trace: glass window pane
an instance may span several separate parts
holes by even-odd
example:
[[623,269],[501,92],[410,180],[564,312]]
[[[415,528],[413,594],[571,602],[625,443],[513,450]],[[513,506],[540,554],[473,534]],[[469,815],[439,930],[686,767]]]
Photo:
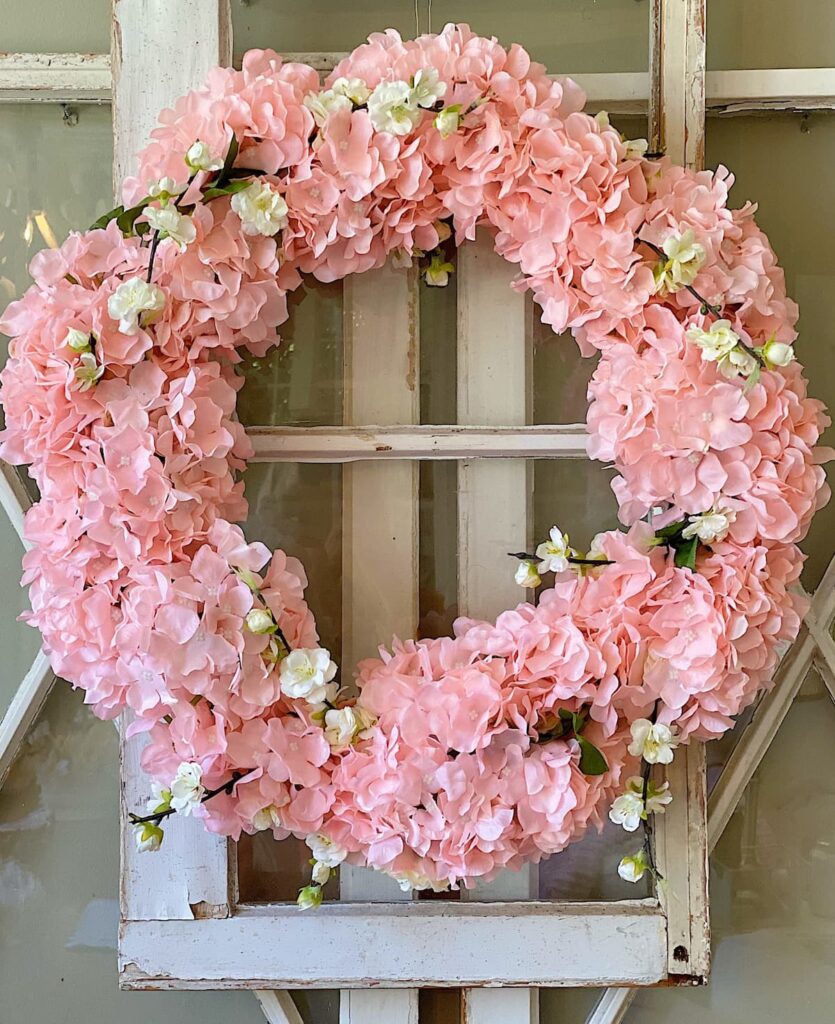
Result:
[[108,53],[110,49],[111,0],[77,0],[64,4],[51,0],[5,0],[3,10],[2,49],[9,52]]
[[[303,840],[290,837],[277,842],[270,831],[262,831],[250,836],[243,833],[237,845],[238,894],[241,903],[295,903],[299,890],[310,883],[310,850]],[[337,868],[323,888],[323,899],[330,901],[339,899],[339,869]]]
[[112,136],[110,106],[87,105],[74,108],[77,118],[64,119],[61,105],[17,103],[0,105],[0,264],[0,304],[4,305],[29,285],[28,264],[34,254],[43,247],[59,245],[71,230],[84,229],[98,216],[112,206]]
[[710,1020],[732,1021],[736,1024],[762,1024],[766,1021],[828,1021],[835,998],[835,976],[830,955],[835,917],[835,847],[831,828],[835,815],[835,748],[831,742],[835,725],[835,706],[818,680],[814,688],[803,693],[796,700],[718,844],[711,863],[711,909],[714,961],[710,984],[706,988],[668,989],[641,992],[626,1020],[648,1024],[702,1024]]
[[303,285],[288,296],[289,318],[280,328],[280,343],[261,358],[245,353],[241,369],[246,382],[239,396],[238,409],[241,420],[247,425],[291,425],[296,426],[337,425],[342,422],[343,381],[343,299],[341,282],[325,284],[307,275]]
[[[342,466],[254,463],[247,471],[247,494],[252,509],[246,527],[248,536],[301,558],[309,578],[308,600],[317,619],[323,643],[341,663],[342,565]],[[426,461],[421,464],[419,506],[419,635],[423,637],[449,635],[458,612],[457,497],[458,463],[454,461]],[[615,501],[610,489],[611,471],[601,465],[580,460],[537,460],[531,460],[534,489],[534,537],[545,537],[554,523],[572,531],[572,540],[577,547],[587,549],[595,532],[617,526]],[[635,840],[620,829],[607,827],[600,837],[591,831],[586,841],[545,862],[540,869],[540,895],[547,899],[634,899],[636,888],[620,881],[614,869],[620,857],[633,848]],[[301,842],[289,841],[277,844],[265,834],[241,841],[238,861],[240,894],[242,901],[290,901],[307,878],[309,853]],[[350,684],[355,666],[343,665],[341,676],[343,684]],[[514,572],[515,562],[507,558],[507,575]],[[379,641],[387,644],[390,638],[380,634]],[[520,602],[527,596],[519,589]]]
[[270,464],[251,464],[246,473],[246,493],[250,506],[249,518],[243,526],[250,541],[260,540],[274,550],[279,548],[302,561],[309,580],[307,599],[315,615],[322,645],[332,652],[335,660],[340,661],[341,642],[342,512],[342,468],[334,465]]
[[[29,283],[27,265],[35,253],[43,247],[57,245],[71,229],[83,227],[110,206],[112,149],[109,107],[85,107],[80,110],[77,124],[71,126],[64,121],[58,105],[10,104],[0,106],[0,249],[0,308],[22,293]],[[20,588],[22,544],[4,514],[0,511],[0,644],[4,654],[0,683],[0,719],[3,715],[41,645],[37,631],[15,620],[28,605],[27,593]],[[6,360],[8,339],[0,333],[0,364]]]
[[[98,721],[82,703],[82,694],[59,682],[30,734],[0,793],[0,988],[3,992],[3,1024],[68,1021],[95,1024],[146,1024],[150,1021],[170,1021],[179,1024],[263,1024],[263,1014],[250,992],[119,992],[116,982],[116,950],[119,909],[119,811],[118,734],[112,723]],[[336,1017],[308,1018],[324,1024]]]
[[534,460],[534,537],[539,540],[546,538],[551,527],[557,524],[563,532],[569,533],[572,545],[579,550],[588,551],[592,538],[600,531],[618,528],[617,504],[610,485],[614,474],[612,469],[600,463],[581,460],[543,460]]
[[[758,203],[758,222],[769,236],[786,275],[788,293],[799,303],[799,337],[796,346],[798,358],[807,367],[810,393],[835,408],[835,348],[830,301],[835,285],[835,252],[830,242],[835,232],[835,206],[823,199],[829,187],[829,169],[835,159],[835,115],[822,113],[813,115],[773,114],[768,117],[710,118],[707,131],[707,166],[727,165],[737,177],[731,193],[732,206],[742,206],[747,199]],[[803,574],[804,586],[815,588],[833,553],[832,537],[835,532],[835,502],[831,502],[817,514],[802,548],[810,555]],[[823,442],[832,445],[835,433],[830,427]],[[835,482],[835,469],[827,466],[830,483]]]
[[440,31],[446,22],[469,23],[475,31],[487,36],[497,36],[505,45],[517,41],[554,73],[579,72],[642,71],[648,67],[648,0],[530,0],[512,6],[501,0],[418,0],[417,5],[389,0],[363,0],[358,4],[347,5],[331,0],[313,0],[312,4],[280,0],[239,0],[233,3],[234,40],[237,54],[252,47],[267,47],[286,52],[347,51],[361,43],[371,33],[394,27],[407,39],[428,31]]
[[18,616],[29,607],[27,592],[18,585],[21,575],[22,544],[1,509],[0,512],[0,601],[2,605],[0,612],[0,649],[3,653],[2,666],[0,673],[0,722],[6,712],[25,675],[30,668],[41,646],[41,638],[37,630],[16,620]]
[[799,0],[789,6],[784,0],[707,0],[707,67],[711,70],[813,67],[828,67],[834,64],[832,41],[835,30],[835,8],[830,0]]

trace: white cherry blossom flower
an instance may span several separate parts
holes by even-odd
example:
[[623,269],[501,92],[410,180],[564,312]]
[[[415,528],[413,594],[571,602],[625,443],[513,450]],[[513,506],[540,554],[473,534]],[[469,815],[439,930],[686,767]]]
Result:
[[719,361],[718,366],[719,372],[728,379],[732,379],[738,376],[748,378],[757,370],[758,366],[756,359],[750,352],[740,345],[735,348]]
[[794,349],[792,345],[784,342],[779,342],[774,339],[770,339],[762,348],[762,355],[768,365],[772,367],[786,367],[795,357]]
[[727,378],[733,378],[740,375],[748,378],[757,368],[757,360],[744,346],[739,335],[732,329],[731,322],[726,319],[720,319],[713,322],[707,330],[693,325],[686,332],[687,339],[701,349],[703,360],[716,362],[720,373]]
[[407,135],[416,128],[422,117],[422,113],[413,100],[412,90],[407,82],[401,81],[380,82],[368,98],[368,112],[374,129],[379,132],[386,132],[399,136]]
[[83,331],[73,328],[68,329],[64,342],[65,345],[75,352],[79,353],[89,351],[91,347],[91,335],[89,331]]
[[443,138],[447,138],[453,134],[457,133],[460,127],[462,119],[461,106],[459,103],[445,108],[436,114],[433,122],[434,126]]
[[701,348],[702,360],[719,362],[733,351],[740,342],[740,337],[732,328],[731,322],[726,319],[720,319],[713,322],[707,330],[694,325],[688,328],[686,332],[687,340]]
[[185,191],[186,183],[177,183],[172,177],[166,176],[154,181],[150,182],[148,186],[148,195],[152,198],[156,198],[165,201],[172,197],[180,194]]
[[632,737],[632,742],[628,748],[630,755],[641,757],[648,763],[668,764],[672,762],[675,750],[679,741],[674,735],[670,727],[664,724],[650,722],[648,719],[638,719],[632,723],[630,729]]
[[316,833],[306,837],[305,842],[310,849],[314,860],[332,869],[337,867],[344,861],[348,854],[348,850],[322,833]]
[[706,254],[702,245],[696,241],[694,231],[688,228],[682,234],[672,233],[665,239],[661,247],[667,259],[655,267],[655,291],[663,295],[690,285],[694,282],[704,261]]
[[127,335],[136,334],[141,326],[145,326],[153,322],[165,307],[165,294],[161,288],[138,277],[123,280],[108,299],[108,312],[111,318],[118,320],[120,333]]
[[658,788],[651,780],[648,786],[646,804],[645,809],[647,814],[665,814],[666,806],[672,802],[673,798],[668,781],[666,781]]
[[348,98],[354,105],[359,106],[366,103],[370,95],[371,91],[367,86],[364,80],[357,77],[349,77],[340,76],[331,84],[331,91],[338,95]]
[[202,767],[196,762],[182,762],[179,766],[170,786],[171,798],[171,806],[174,810],[187,816],[201,803],[205,790],[202,784]]
[[519,563],[515,573],[515,582],[519,585],[526,588],[537,588],[542,582],[538,572],[535,561],[528,559],[522,559]]
[[274,632],[276,627],[275,619],[270,611],[262,608],[252,608],[247,614],[245,620],[247,629],[254,634],[259,635],[264,635]]
[[158,207],[147,207],[145,211],[145,217],[152,229],[158,231],[174,242],[182,253],[196,238],[196,228],[191,217],[181,213],[172,205]]
[[146,806],[149,812],[154,813],[169,809],[171,805],[171,792],[169,788],[163,786],[155,780],[152,783],[152,790]]
[[614,801],[609,812],[609,819],[616,824],[620,824],[628,832],[634,832],[650,813],[664,813],[666,807],[672,800],[672,796],[669,792],[669,783],[665,782],[662,786],[658,787],[650,781],[647,786],[646,802],[644,798],[644,780],[639,776],[633,776],[627,782],[625,792]]
[[635,883],[641,879],[650,867],[646,854],[642,849],[635,854],[626,856],[621,860],[618,866],[618,873],[624,880]]
[[281,821],[278,808],[275,804],[271,804],[257,811],[252,820],[253,826],[259,831],[263,831],[268,829],[281,827]]
[[285,695],[294,698],[302,698],[313,704],[321,703],[328,697],[329,691],[328,685],[336,674],[337,667],[331,659],[328,651],[322,648],[312,649],[299,648],[292,651],[280,663],[280,688]]
[[73,376],[78,385],[78,391],[86,391],[91,389],[104,373],[104,366],[98,363],[95,355],[88,351],[81,354],[78,363],[72,370]]
[[314,884],[321,885],[326,884],[330,877],[332,869],[323,862],[315,861],[312,868],[311,877]]
[[223,159],[213,156],[207,143],[197,139],[191,146],[186,153],[184,158],[187,165],[194,174],[200,171],[214,172],[223,168]]
[[645,818],[645,812],[643,794],[643,780],[637,776],[629,779],[624,793],[615,799],[609,812],[609,818],[613,823],[621,825],[628,832],[634,832]]
[[273,236],[287,224],[288,207],[284,197],[267,183],[257,181],[231,197],[231,207],[240,218],[244,233],[248,235],[256,235]]
[[417,71],[414,77],[411,92],[412,102],[419,107],[430,108],[445,95],[447,88],[446,82],[442,81],[437,70],[433,67],[427,67]]
[[567,535],[563,535],[556,525],[550,531],[548,540],[539,544],[536,550],[536,556],[539,560],[538,570],[540,573],[547,572],[553,572],[557,573],[565,571],[569,565],[568,558],[572,551],[569,546]]
[[325,737],[332,748],[339,748],[348,746],[363,732],[370,728],[376,720],[375,716],[365,709],[358,705],[335,709],[328,709],[325,713],[324,719],[325,727]]
[[609,559],[603,545],[607,542],[607,535],[604,533],[599,533],[593,537],[590,547],[586,555],[587,559],[598,560],[605,561]]
[[625,153],[624,155],[626,160],[636,160],[644,157],[648,149],[648,140],[643,138],[631,139],[622,138],[625,148]]
[[719,542],[727,536],[730,526],[736,519],[736,512],[730,508],[715,506],[709,511],[703,514],[688,516],[689,523],[682,531],[682,537],[686,539],[697,537],[702,543],[709,544]]
[[341,109],[353,109],[353,103],[349,96],[336,92],[333,88],[316,93],[308,93],[304,98],[303,103],[311,112],[318,127],[324,127],[331,114]]

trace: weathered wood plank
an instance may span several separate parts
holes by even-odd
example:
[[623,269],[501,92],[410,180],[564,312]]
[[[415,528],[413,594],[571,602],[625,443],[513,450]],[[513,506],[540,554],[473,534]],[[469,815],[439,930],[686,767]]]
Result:
[[0,461],[0,505],[26,550],[31,546],[24,537],[24,521],[26,513],[32,505],[32,500],[26,489],[17,469],[13,466]]
[[423,425],[396,427],[371,425],[354,427],[250,427],[247,432],[255,450],[254,462],[311,462],[340,463],[371,460],[423,459],[452,460],[467,458],[586,458],[587,431],[583,423],[549,426],[510,427],[506,426],[483,427]]
[[19,748],[29,729],[36,719],[53,685],[55,678],[46,655],[41,651],[37,655],[33,664],[20,684],[0,724],[0,786],[6,777]]
[[[706,106],[711,115],[730,115],[761,110],[835,110],[835,68],[779,68],[708,71],[705,77]],[[106,103],[111,101],[111,60],[109,54],[0,53],[0,102]],[[615,114],[643,114],[647,112],[651,88],[651,76],[645,72],[615,72],[611,73],[582,73],[553,76],[573,78],[586,92],[590,110],[604,108]],[[324,74],[328,73],[345,54],[325,52],[285,53],[285,60],[296,60],[309,64]]]
[[439,987],[517,985],[653,984],[666,974],[666,938],[663,914],[654,901],[628,901],[616,904],[456,903],[445,901],[416,901],[397,905],[335,904],[302,914],[293,905],[243,909],[227,920],[127,922],[122,925],[120,968],[123,988],[348,988],[379,985],[396,988],[423,986]]
[[[202,82],[212,67],[231,59],[229,0],[168,0],[163,18],[154,0],[113,0],[113,50],[112,54],[114,121],[114,189],[118,193],[121,179],[133,169],[133,157],[143,146],[162,109],[172,104],[182,93]],[[198,819],[175,818],[166,825],[166,839],[160,852],[150,855],[137,852],[132,828],[127,822],[127,813],[143,808],[150,793],[150,781],[139,765],[141,738],[125,743],[123,721],[121,752],[122,804],[121,808],[122,838],[121,911],[123,920],[181,919],[224,916],[230,913],[229,858],[226,839],[207,833]]]
[[[521,427],[529,423],[531,396],[531,355],[527,328],[528,310],[525,297],[510,288],[516,270],[493,252],[492,237],[480,232],[475,242],[466,244],[458,252],[458,423],[480,423]],[[458,470],[459,606],[461,614],[490,618],[525,598],[513,578],[513,566],[508,563],[508,551],[529,550],[531,539],[532,466],[524,457],[508,461],[462,460]],[[538,994],[535,989],[466,992],[463,1001],[464,1024],[534,1024],[538,1019]],[[495,881],[463,892],[465,899],[491,901],[511,899],[526,900],[537,896],[538,869],[529,867],[517,872],[502,872]]]
[[[343,470],[343,623],[342,662],[348,672],[393,635],[413,636],[418,623],[418,463],[407,461],[364,461],[353,462]],[[390,265],[347,279],[344,285],[344,422],[353,425],[371,421],[389,424],[414,424],[419,419],[417,285],[416,269],[397,269]],[[340,1024],[416,1024],[418,997],[416,988],[394,992],[379,990],[340,993]],[[411,899],[389,876],[367,869],[343,865],[340,874],[341,900],[407,901]],[[356,937],[350,941],[355,950],[362,950]]]
[[[668,969],[670,974],[703,979],[709,971],[710,951],[708,913],[707,829],[706,814],[706,777],[703,746],[694,744],[680,750],[664,774],[674,795],[673,803],[656,822],[656,853],[664,883],[658,891],[668,917]],[[705,63],[705,0],[653,0],[651,33],[653,86],[651,122],[660,132],[660,146],[672,159],[694,168],[703,163],[705,112],[704,85]]]
[[303,1020],[290,995],[287,991],[279,990],[257,990],[255,994],[265,1018],[268,1024],[303,1024]]
[[111,96],[111,56],[104,54],[0,53],[0,102],[107,103]]
[[231,63],[231,17],[229,0],[168,0],[163,16],[156,0],[113,0],[112,50],[111,54],[113,81],[112,99],[115,131],[114,176],[118,185],[132,170],[135,156],[145,144],[162,110],[172,105],[181,94],[200,85],[213,67]]

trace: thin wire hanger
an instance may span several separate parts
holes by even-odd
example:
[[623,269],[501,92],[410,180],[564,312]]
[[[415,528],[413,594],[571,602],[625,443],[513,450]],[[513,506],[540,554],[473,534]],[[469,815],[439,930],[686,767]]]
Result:
[[[415,33],[416,37],[421,35],[420,22],[420,0],[414,0],[415,26]],[[432,33],[432,0],[427,0],[427,33]]]

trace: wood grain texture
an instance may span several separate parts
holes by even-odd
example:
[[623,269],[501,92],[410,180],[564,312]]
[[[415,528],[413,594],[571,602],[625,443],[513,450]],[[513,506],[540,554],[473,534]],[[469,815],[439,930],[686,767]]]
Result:
[[119,183],[135,169],[135,156],[145,145],[161,111],[172,106],[179,96],[203,83],[212,67],[231,64],[231,17],[229,0],[167,0],[162,10],[157,0],[113,0],[112,48],[111,53],[113,84],[112,96],[115,132],[114,167],[115,182]]
[[111,62],[109,54],[0,53],[0,102],[101,103],[109,102],[111,97]]

